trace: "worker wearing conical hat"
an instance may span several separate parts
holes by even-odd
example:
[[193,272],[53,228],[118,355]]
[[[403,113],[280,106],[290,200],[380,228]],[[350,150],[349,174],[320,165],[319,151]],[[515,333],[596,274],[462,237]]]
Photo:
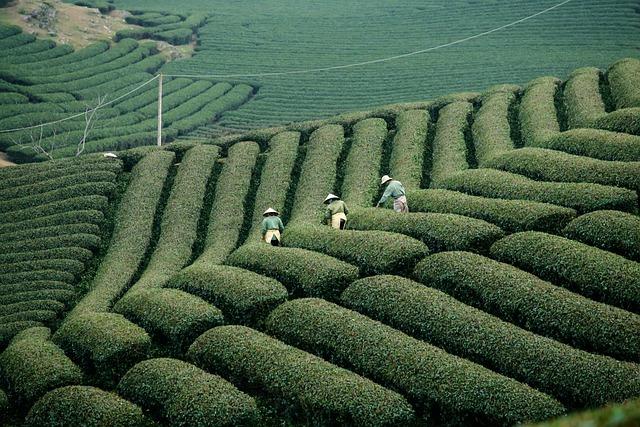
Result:
[[406,213],[409,212],[405,190],[402,184],[398,181],[393,179],[387,175],[384,175],[381,179],[381,185],[386,187],[384,192],[376,207],[378,207],[386,202],[389,197],[393,198],[394,202],[394,211],[402,213]]
[[342,230],[345,228],[347,220],[348,209],[344,201],[343,201],[337,196],[331,193],[325,198],[324,203],[328,205],[325,211],[324,222],[330,224],[332,228]]
[[281,234],[284,230],[284,226],[278,212],[275,209],[269,208],[262,214],[264,218],[261,225],[262,240],[274,246],[280,246],[281,238]]

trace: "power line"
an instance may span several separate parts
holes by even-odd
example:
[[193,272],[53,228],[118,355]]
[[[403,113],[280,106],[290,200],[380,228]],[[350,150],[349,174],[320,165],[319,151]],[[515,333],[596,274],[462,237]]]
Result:
[[336,70],[357,67],[396,60],[429,52],[459,44],[491,34],[516,25],[556,9],[574,0],[566,0],[560,3],[531,15],[493,29],[451,42],[428,48],[407,53],[366,61],[334,66],[330,66],[318,68],[277,72],[252,73],[244,74],[213,74],[209,75],[183,74],[163,74],[167,77],[198,78],[217,78],[215,79],[246,77],[263,77],[313,73],[318,72]]
[[10,129],[0,130],[0,133],[7,133],[20,131],[34,129],[63,122],[79,117],[105,107],[114,103],[122,99],[139,90],[150,83],[154,81],[160,77],[160,75],[156,75],[150,79],[135,88],[120,96],[95,108],[88,110],[84,112],[75,114],[61,119],[53,121],[25,127]]

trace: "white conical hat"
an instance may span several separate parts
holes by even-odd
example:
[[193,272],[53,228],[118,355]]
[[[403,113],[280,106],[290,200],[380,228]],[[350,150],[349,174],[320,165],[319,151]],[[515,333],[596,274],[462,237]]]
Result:
[[106,152],[108,153],[104,153],[103,156],[107,158],[115,158],[119,157],[115,154],[111,152]]
[[390,176],[386,175],[384,175],[381,179],[381,185],[383,185],[387,182],[393,179]]
[[325,203],[333,199],[339,199],[339,197],[331,193],[324,199],[324,203]]
[[279,212],[272,208],[268,208],[265,212],[264,210],[263,216],[265,216],[269,214],[274,213],[277,215],[279,215]]

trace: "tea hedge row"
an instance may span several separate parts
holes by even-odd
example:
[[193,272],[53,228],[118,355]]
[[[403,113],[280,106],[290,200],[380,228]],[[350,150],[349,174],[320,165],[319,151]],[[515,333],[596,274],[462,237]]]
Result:
[[626,189],[589,183],[560,183],[535,181],[520,175],[491,169],[477,169],[464,171],[448,177],[443,181],[441,187],[450,190],[458,191],[472,195],[493,198],[523,200],[527,200],[564,206],[576,210],[579,214],[597,210],[608,209],[637,212],[638,206],[638,197],[636,192]]
[[626,58],[618,61],[608,68],[607,75],[612,97],[617,109],[636,107],[640,107],[640,60],[633,58]]
[[542,280],[515,267],[474,254],[465,252],[446,252],[429,256],[416,266],[414,276],[419,282],[443,291],[461,301],[535,333],[564,342],[574,347],[638,363],[640,351],[640,316],[617,308],[594,301]]
[[536,424],[537,427],[580,427],[586,425],[609,425],[632,426],[640,422],[640,399],[634,399],[623,403],[617,404],[610,404],[604,407],[582,412]]
[[560,81],[552,77],[543,77],[532,81],[527,85],[521,100],[518,117],[520,123],[522,140],[525,146],[541,146],[548,138],[553,137],[560,133],[560,126],[557,116],[557,111],[555,105],[555,97],[559,87]]
[[481,220],[453,214],[433,213],[411,213],[404,215],[400,215],[388,209],[380,209],[371,208],[357,210],[349,214],[348,228],[356,230],[379,230],[397,233],[409,236],[421,241],[433,252],[452,250],[468,250],[474,252],[487,252],[492,243],[504,236],[504,232],[498,227]]
[[458,192],[441,189],[414,190],[408,194],[412,211],[462,215],[487,221],[498,226],[507,232],[512,232],[532,230],[558,232],[576,216],[576,210],[550,204],[524,200],[514,200],[474,196]]
[[230,253],[235,249],[239,239],[244,219],[245,200],[250,190],[252,174],[257,162],[260,148],[256,142],[247,141],[236,144],[231,147],[217,181],[214,201],[210,213],[204,252],[199,258],[197,262],[203,261],[220,265]]
[[597,129],[573,129],[564,132],[555,134],[544,140],[537,141],[533,146],[561,151],[580,156],[591,157],[597,159],[615,161],[640,161],[640,136],[617,132],[613,132]]
[[455,102],[446,106],[440,110],[432,149],[432,161],[430,177],[430,187],[439,187],[445,178],[453,173],[468,169],[470,166],[467,160],[467,147],[464,133],[468,131],[470,116],[473,112],[473,104],[465,102]]
[[569,128],[585,128],[590,127],[595,120],[606,114],[604,101],[600,92],[600,82],[603,77],[599,69],[592,67],[576,69],[569,77],[565,84],[563,93],[564,97],[564,106],[567,117],[567,124]]
[[404,278],[393,276],[376,276],[354,282],[343,294],[341,300],[346,306],[452,353],[485,366],[506,376],[519,380],[555,397],[569,407],[592,407],[602,405],[610,401],[621,401],[636,396],[640,391],[640,366],[589,353],[527,331],[472,307],[468,306],[441,292]]
[[[83,222],[36,228],[27,228],[25,223],[39,221],[40,219],[36,220],[8,224],[3,228],[8,232],[4,233],[0,233],[4,242],[13,243],[20,241],[55,237],[59,237],[64,235],[83,234],[91,234],[98,235],[100,231],[99,223],[83,223]],[[77,211],[80,212],[79,218],[72,220],[81,220],[82,212],[98,212],[102,214],[100,211]],[[104,218],[104,216],[96,215],[93,219]],[[47,220],[52,217],[45,217]],[[71,212],[68,216],[75,213]],[[65,212],[63,215],[67,216]]]
[[279,281],[287,288],[292,296],[316,296],[329,299],[336,299],[342,291],[351,282],[358,277],[358,268],[324,254],[296,248],[273,247],[266,244],[243,245],[227,258],[226,263],[233,266],[243,268]]
[[170,288],[176,288],[197,296],[219,308],[229,323],[246,325],[252,327],[260,327],[272,309],[287,300],[288,296],[287,289],[277,280],[243,269],[230,266],[224,266],[206,263],[196,263],[186,268],[171,278],[166,286]]
[[508,236],[495,243],[491,249],[491,254],[498,259],[533,273],[591,298],[635,312],[640,314],[640,264],[609,252],[561,237],[538,232],[523,232]]
[[369,207],[378,194],[379,190],[379,171],[382,158],[383,144],[387,136],[387,124],[383,119],[371,118],[359,122],[353,126],[353,134],[351,140],[351,145],[343,172],[344,176],[341,192],[342,198],[349,207]]
[[[425,151],[431,150],[431,147],[427,147],[427,138],[429,129],[436,125],[430,122],[430,117],[428,111],[424,110],[410,110],[401,112],[397,115],[395,123],[396,127],[396,133],[393,139],[388,173],[395,179],[399,180],[408,189],[416,189],[420,188],[425,165],[424,162],[425,157]],[[382,171],[384,174],[388,171]]]
[[290,344],[321,356],[325,356],[378,382],[401,392],[427,412],[444,417],[457,415],[460,422],[476,417],[482,421],[501,425],[530,420],[541,420],[564,413],[564,407],[552,398],[514,380],[502,376],[473,363],[449,354],[440,349],[410,337],[401,332],[352,311],[320,299],[299,299],[282,304],[273,311],[267,322],[267,331]]
[[515,149],[511,136],[511,126],[509,120],[510,110],[516,99],[516,94],[512,91],[493,91],[482,96],[482,104],[475,115],[473,123],[471,127],[474,145],[475,155],[477,162],[480,167],[485,167],[487,161],[494,156]]
[[300,226],[296,227],[288,227],[283,239],[285,245],[323,253],[354,265],[358,267],[361,275],[392,274],[400,274],[408,269],[412,269],[415,264],[429,253],[428,247],[423,243],[413,238],[400,234],[383,231],[364,231],[336,230],[326,226]]
[[199,337],[189,349],[188,357],[197,365],[226,377],[241,388],[259,388],[269,396],[293,407],[301,421],[312,424],[337,423],[360,425],[395,425],[414,421],[413,409],[401,396],[347,370],[336,366],[296,348],[285,344],[264,334],[242,326],[222,326],[208,331]]
[[257,425],[260,420],[258,408],[254,399],[238,390],[231,384],[222,378],[208,373],[188,363],[175,359],[160,358],[142,361],[129,370],[119,383],[117,389],[119,394],[130,401],[139,405],[151,413],[159,415],[160,420],[174,426],[248,426]]
[[53,215],[72,211],[87,210],[98,210],[103,211],[108,204],[108,198],[104,196],[94,195],[84,196],[53,202],[30,208],[4,213],[0,213],[0,223],[13,223],[35,219],[45,218]]
[[569,223],[562,232],[567,238],[622,255],[629,259],[640,262],[640,220],[638,216],[622,212],[605,210],[592,212],[581,216]]

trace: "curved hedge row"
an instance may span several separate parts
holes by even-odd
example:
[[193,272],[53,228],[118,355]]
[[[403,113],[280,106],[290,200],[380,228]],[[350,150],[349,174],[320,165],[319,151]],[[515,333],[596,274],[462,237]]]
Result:
[[210,374],[188,363],[176,359],[158,358],[140,362],[129,370],[120,382],[117,389],[119,394],[134,403],[159,416],[171,426],[248,426],[257,425],[260,420],[258,409],[254,399],[239,391],[234,386],[218,376]]
[[[635,399],[619,404],[611,404],[604,407],[567,416],[536,424],[537,427],[584,427],[585,425],[602,426],[626,426],[631,427],[640,423],[640,399]],[[533,425],[528,426],[533,427]]]
[[61,348],[90,375],[95,377],[96,381],[105,385],[113,385],[129,368],[147,357],[151,344],[151,340],[148,334],[140,327],[130,322],[121,315],[112,313],[83,313],[67,319],[53,336],[53,342]]
[[218,177],[215,192],[215,197],[210,213],[204,252],[197,261],[217,264],[221,264],[225,259],[237,246],[244,220],[245,200],[250,189],[253,171],[256,166],[260,149],[259,145],[254,142],[248,141],[238,143],[229,148],[228,156]]
[[30,240],[18,241],[0,244],[0,252],[5,254],[10,253],[22,253],[43,250],[56,249],[70,247],[78,247],[93,250],[99,247],[101,239],[97,236],[92,234],[73,234],[69,235],[64,235],[53,237],[38,238]]
[[572,221],[564,228],[563,233],[567,238],[622,255],[632,260],[640,262],[640,220],[638,216],[622,212],[605,210],[592,212],[581,216]]
[[434,126],[430,121],[430,117],[428,111],[424,110],[410,110],[400,112],[395,119],[396,133],[393,139],[392,148],[389,166],[389,171],[392,177],[402,182],[406,189],[416,189],[420,188],[423,174],[425,151],[432,148],[426,146],[427,142],[427,136],[430,126]]
[[294,407],[299,413],[302,422],[310,424],[387,425],[399,425],[412,422],[415,417],[412,408],[401,396],[347,370],[343,369],[298,349],[285,344],[264,334],[242,326],[223,326],[208,331],[199,337],[189,349],[188,357],[197,365],[225,376],[240,387],[259,388],[269,396]]
[[380,230],[403,234],[419,240],[426,244],[432,252],[436,252],[452,250],[469,250],[475,252],[487,252],[492,243],[504,236],[504,232],[498,227],[481,220],[453,214],[431,213],[412,213],[400,215],[390,210],[370,208],[357,210],[350,213],[349,217],[348,228],[358,230]]
[[612,97],[617,109],[633,107],[640,107],[640,61],[636,58],[626,58],[618,61],[609,67],[607,72],[607,76],[609,83]]
[[421,242],[413,238],[400,234],[382,231],[359,231],[337,230],[323,226],[301,226],[297,227],[289,227],[283,239],[285,245],[323,253],[359,267],[361,275],[368,275],[401,273],[414,267],[417,262],[429,253],[429,248]]
[[204,201],[206,186],[219,153],[219,147],[213,146],[201,145],[188,150],[182,159],[173,183],[167,203],[163,211],[160,233],[155,249],[142,275],[134,285],[129,289],[128,294],[142,289],[161,287],[190,260],[192,248],[196,240],[198,223]]
[[45,425],[53,427],[60,427],[74,425],[107,425],[115,427],[146,427],[151,424],[139,407],[113,394],[94,387],[86,386],[66,386],[49,392],[32,407],[25,420],[25,426],[32,427],[37,427]]
[[525,146],[538,146],[551,137],[558,135],[560,132],[560,125],[558,121],[555,103],[555,97],[559,87],[560,81],[553,77],[543,77],[534,80],[526,87],[520,104],[519,113],[519,120],[521,128],[521,135]]
[[574,209],[579,213],[584,213],[597,210],[608,209],[636,212],[638,208],[638,195],[632,190],[589,183],[566,183],[544,182],[535,181],[520,175],[491,169],[477,169],[464,171],[448,177],[440,186],[446,189],[458,191],[473,195],[492,198],[526,200],[559,205]]
[[555,134],[544,140],[537,141],[533,146],[561,151],[574,155],[590,157],[603,160],[620,161],[640,161],[640,136],[617,132],[613,132],[597,129],[573,129],[567,131]]
[[41,327],[43,326],[41,322],[28,320],[26,321],[17,321],[9,323],[0,324],[0,349],[4,349],[11,340],[16,335],[22,331],[29,328],[36,327]]
[[358,278],[358,268],[326,255],[310,251],[295,248],[273,247],[269,245],[258,243],[259,244],[244,245],[238,249],[227,258],[226,263],[233,266],[243,268],[275,279],[285,285],[292,296],[316,296],[329,299],[336,299],[342,291],[351,282]]
[[468,169],[470,166],[467,160],[467,147],[465,139],[465,134],[468,130],[470,116],[473,112],[473,104],[466,102],[454,102],[446,106],[440,110],[435,133],[432,150],[432,161],[430,179],[430,187],[438,187],[444,179],[453,173]]
[[322,203],[327,194],[333,192],[336,174],[337,162],[341,152],[344,141],[344,131],[341,125],[326,125],[313,132],[306,146],[306,155],[302,167],[291,214],[290,222],[319,224],[321,220],[324,207]]
[[[83,234],[91,234],[98,235],[100,231],[100,227],[96,224],[84,223],[75,223],[37,228],[28,228],[22,221],[14,224],[6,224],[12,228],[6,227],[7,233],[1,233],[3,241],[14,243],[19,241],[46,238],[59,237],[64,235]],[[69,216],[76,213],[71,211]],[[22,230],[20,231],[13,231],[15,230]],[[68,215],[66,213],[62,215]]]
[[636,362],[640,361],[640,316],[611,306],[596,302],[560,287],[555,286],[517,268],[475,254],[463,252],[446,252],[427,257],[416,266],[414,277],[425,285],[437,288],[463,302],[541,335],[556,339],[578,348]]
[[108,198],[104,196],[94,195],[82,196],[64,200],[56,201],[38,206],[10,212],[0,213],[0,223],[13,223],[41,218],[66,212],[84,210],[98,210],[103,211],[108,204]]
[[83,262],[72,259],[35,259],[37,260],[23,261],[11,261],[3,265],[2,274],[26,273],[34,271],[46,270],[50,270],[67,272],[75,276],[81,273],[85,267]]
[[555,397],[566,405],[573,407],[590,407],[602,405],[610,401],[621,401],[640,394],[640,365],[622,362],[610,358],[589,353],[532,333],[464,304],[441,292],[404,278],[393,276],[376,276],[354,282],[343,293],[341,300],[346,306],[452,353],[485,366],[495,371],[528,384]]
[[591,127],[607,130],[614,132],[624,133],[636,135],[640,135],[640,108],[627,108],[620,110],[614,111],[598,118],[592,121]]
[[491,254],[498,259],[528,271],[594,299],[640,313],[640,264],[603,250],[561,237],[538,232],[515,233],[498,241],[491,247]]
[[170,279],[166,286],[172,288],[176,288],[197,296],[209,302],[220,309],[230,324],[242,324],[254,327],[260,327],[266,317],[273,308],[287,300],[288,296],[287,289],[277,280],[243,269],[230,266],[224,266],[206,263],[196,263],[184,269]]
[[255,196],[251,230],[248,235],[247,241],[259,241],[261,237],[261,222],[263,218],[263,213],[269,206],[279,212],[284,213],[288,193],[291,185],[293,172],[297,156],[300,138],[300,132],[281,132],[270,139],[265,162],[263,166],[259,185]]
[[69,315],[67,319],[84,312],[107,311],[131,280],[142,260],[150,242],[155,214],[168,173],[175,157],[174,153],[166,151],[155,151],[142,158],[132,170],[129,184],[120,202],[116,216],[110,246],[95,274],[89,291]]
[[514,380],[504,377],[476,364],[449,354],[440,349],[410,337],[401,332],[352,311],[320,299],[298,299],[283,304],[276,308],[267,321],[267,331],[288,343],[310,351],[321,356],[325,355],[348,367],[353,367],[356,371],[405,394],[411,401],[424,407],[425,413],[433,412],[443,417],[450,416],[461,424],[474,419],[494,425],[506,425],[524,421],[539,420],[562,414],[564,410],[562,405],[550,397]]
[[5,239],[24,239],[40,237],[52,237],[56,235],[64,234],[69,231],[85,233],[93,233],[96,229],[93,227],[101,225],[104,220],[104,215],[102,211],[96,210],[80,210],[76,211],[70,211],[34,219],[4,224],[0,224],[0,234]]
[[382,158],[383,145],[387,135],[387,123],[381,118],[371,118],[360,121],[353,126],[353,134],[351,140],[351,146],[347,156],[343,174],[344,178],[341,191],[342,198],[349,207],[370,207],[379,192],[379,171]]
[[621,187],[636,191],[640,191],[640,162],[617,162],[600,160],[567,154],[559,151],[536,148],[523,148],[492,158],[485,166],[525,176],[535,180],[559,182],[582,182]]
[[7,389],[15,405],[28,407],[47,392],[59,387],[70,385],[81,384],[83,380],[82,371],[54,344],[49,340],[50,332],[48,328],[33,328],[22,331],[14,337],[7,349],[0,356],[0,370],[7,385]]
[[448,214],[456,214],[481,219],[498,226],[507,232],[534,230],[541,231],[558,232],[576,216],[576,210],[550,204],[524,200],[518,200],[500,199],[474,196],[458,192],[441,189],[430,189],[428,190],[417,190],[409,193],[408,197],[411,202],[411,209],[415,212],[430,212]]
[[484,167],[487,161],[494,156],[515,149],[511,136],[511,126],[509,120],[510,110],[512,105],[516,100],[516,94],[510,90],[501,91],[497,90],[483,95],[482,100],[482,104],[475,115],[473,123],[471,127],[475,151],[477,162],[480,167]]
[[567,117],[567,123],[569,128],[582,128],[591,127],[592,123],[600,117],[606,114],[605,105],[600,92],[600,81],[602,77],[601,71],[597,68],[591,67],[586,67],[575,70],[569,77],[565,84],[563,93],[564,97],[564,106]]

